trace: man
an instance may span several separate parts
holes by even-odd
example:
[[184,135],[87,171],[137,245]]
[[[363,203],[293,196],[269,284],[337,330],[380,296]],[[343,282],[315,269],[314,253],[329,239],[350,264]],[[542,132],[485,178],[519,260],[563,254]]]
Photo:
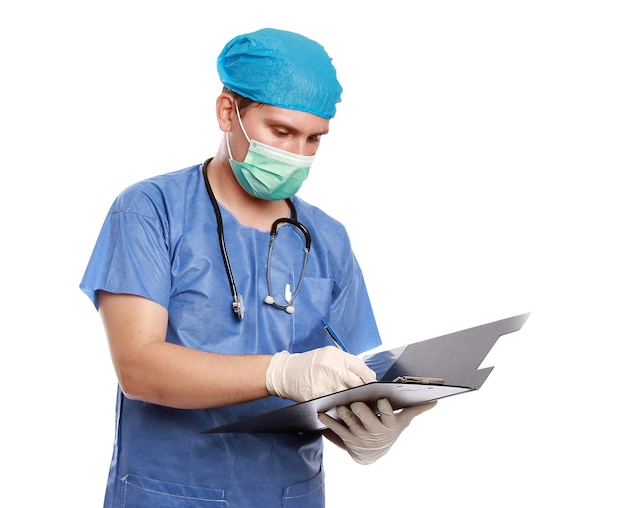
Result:
[[[375,380],[375,375],[360,359],[329,344],[320,319],[332,322],[354,355],[381,343],[363,279],[342,224],[295,196],[308,173],[322,136],[327,133],[342,92],[332,62],[321,45],[296,33],[265,29],[231,39],[218,58],[218,73],[225,88],[216,101],[217,121],[225,136],[215,156],[202,164],[133,184],[116,199],[104,224],[81,285],[101,313],[119,383],[116,439],[104,506],[135,506],[324,507],[324,473],[322,465],[322,436],[318,433],[270,434],[200,434],[201,430]],[[433,406],[406,409],[396,415],[385,400],[379,402],[380,417],[362,402],[337,409],[341,421],[320,414],[321,421],[330,428],[324,434],[362,463],[371,463],[384,454],[414,416]]]

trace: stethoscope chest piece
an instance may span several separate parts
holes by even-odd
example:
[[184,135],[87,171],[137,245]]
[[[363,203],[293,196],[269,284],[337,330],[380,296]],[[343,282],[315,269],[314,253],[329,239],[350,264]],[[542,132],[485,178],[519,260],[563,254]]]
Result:
[[236,293],[236,297],[232,303],[232,309],[235,314],[241,320],[245,319],[244,318],[245,309],[244,304],[243,297],[240,293]]

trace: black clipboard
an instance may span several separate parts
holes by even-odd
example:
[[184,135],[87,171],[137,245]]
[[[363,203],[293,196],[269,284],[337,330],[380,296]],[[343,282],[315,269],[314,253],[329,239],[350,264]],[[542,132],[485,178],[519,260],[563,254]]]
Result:
[[258,433],[319,431],[325,428],[316,415],[320,412],[325,412],[336,418],[336,407],[358,401],[367,402],[374,410],[378,399],[387,398],[395,409],[413,406],[458,394],[478,390],[492,371],[494,367],[478,368],[500,336],[517,331],[523,326],[530,314],[526,313],[475,327],[366,356],[364,360],[377,374],[377,381],[304,402],[296,404],[202,431],[201,433],[248,432]]

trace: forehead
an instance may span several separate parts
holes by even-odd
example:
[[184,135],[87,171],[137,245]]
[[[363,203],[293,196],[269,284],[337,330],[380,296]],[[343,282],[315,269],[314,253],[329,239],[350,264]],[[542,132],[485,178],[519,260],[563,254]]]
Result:
[[254,104],[245,109],[245,115],[248,121],[256,121],[261,122],[267,125],[284,127],[296,131],[308,133],[322,134],[328,132],[330,120],[310,113],[273,106],[265,104]]

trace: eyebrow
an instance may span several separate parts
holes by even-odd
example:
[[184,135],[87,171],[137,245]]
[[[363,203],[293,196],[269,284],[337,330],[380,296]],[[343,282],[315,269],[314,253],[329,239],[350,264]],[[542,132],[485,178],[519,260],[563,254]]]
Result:
[[[304,134],[304,131],[288,121],[286,121],[282,118],[275,118],[271,116],[265,119],[265,123],[269,126],[274,127],[280,127],[284,128],[288,130],[292,133]],[[313,132],[307,134],[307,137],[318,136],[322,136],[328,134],[329,130],[328,128],[322,130]]]

